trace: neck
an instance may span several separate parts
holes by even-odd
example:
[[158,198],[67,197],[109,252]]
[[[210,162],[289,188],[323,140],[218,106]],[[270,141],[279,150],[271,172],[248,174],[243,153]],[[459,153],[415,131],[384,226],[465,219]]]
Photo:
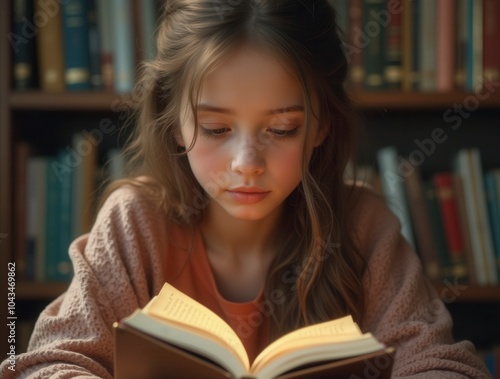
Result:
[[275,251],[276,244],[283,232],[279,229],[282,213],[282,209],[278,209],[264,219],[259,221],[237,219],[230,215],[216,204],[211,203],[207,209],[201,225],[202,232],[207,248],[214,253],[234,256],[257,255],[267,255],[271,251]]

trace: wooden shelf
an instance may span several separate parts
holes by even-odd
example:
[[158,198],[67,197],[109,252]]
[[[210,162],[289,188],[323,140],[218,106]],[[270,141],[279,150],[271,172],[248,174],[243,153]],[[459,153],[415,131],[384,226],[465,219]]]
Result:
[[16,283],[16,298],[23,300],[52,300],[54,299],[66,291],[70,283],[62,282],[27,282],[25,281]]
[[351,93],[351,99],[356,109],[365,110],[444,110],[455,105],[467,107],[478,107],[482,109],[491,108],[500,108],[500,93],[484,90],[477,94],[472,92],[459,91],[447,92],[423,92],[381,91],[376,91],[372,92],[366,91],[355,91]]
[[116,112],[120,103],[125,103],[130,102],[130,95],[122,95],[110,92],[88,91],[53,93],[38,91],[12,91],[10,94],[10,106],[12,110],[35,110],[60,111],[64,110],[77,111],[101,111]]
[[[456,104],[468,107],[493,108],[500,108],[500,92],[489,92],[485,90],[478,95],[472,92],[457,91],[451,92],[416,92],[384,91],[380,92],[358,91],[351,92],[351,98],[356,108],[360,110],[407,110],[411,109],[418,110],[443,110]],[[120,104],[131,104],[130,95],[96,91],[81,91],[57,93],[51,93],[39,91],[11,91],[10,96],[10,106],[12,110],[49,110],[58,111],[62,110],[79,111],[85,110],[90,111],[107,111],[112,112],[116,110]],[[123,106],[119,108],[123,110]]]
[[474,286],[466,284],[457,286],[441,284],[436,285],[436,289],[442,300],[446,303],[462,303],[485,302],[500,302],[500,286]]

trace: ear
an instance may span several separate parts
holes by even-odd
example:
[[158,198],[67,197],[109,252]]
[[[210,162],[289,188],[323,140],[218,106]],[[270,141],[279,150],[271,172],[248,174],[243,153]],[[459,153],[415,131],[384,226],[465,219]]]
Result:
[[317,147],[321,145],[328,134],[329,132],[329,126],[324,124],[319,124],[321,125],[318,125],[317,133],[316,134],[314,143],[314,147]]

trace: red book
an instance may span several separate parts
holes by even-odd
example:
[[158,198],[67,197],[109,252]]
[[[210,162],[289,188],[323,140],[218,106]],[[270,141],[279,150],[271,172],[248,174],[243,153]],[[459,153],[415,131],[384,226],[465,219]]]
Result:
[[500,78],[500,50],[498,47],[498,42],[500,38],[500,2],[497,0],[484,0],[484,11],[483,15],[484,19],[483,24],[483,55],[484,77],[485,83],[492,82],[497,82]]
[[441,216],[445,233],[445,237],[448,248],[449,256],[453,269],[453,275],[456,277],[466,277],[466,268],[464,254],[464,245],[462,236],[457,201],[455,194],[453,175],[447,172],[439,173],[432,175],[436,190],[436,196],[438,200]]

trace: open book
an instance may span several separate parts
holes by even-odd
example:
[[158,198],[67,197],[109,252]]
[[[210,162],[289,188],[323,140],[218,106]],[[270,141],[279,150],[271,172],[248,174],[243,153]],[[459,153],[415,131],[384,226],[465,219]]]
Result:
[[251,363],[240,339],[230,326],[221,318],[203,305],[166,283],[158,295],[152,299],[144,309],[135,311],[132,315],[115,324],[115,379],[138,378],[237,378],[318,378],[328,376],[358,378],[378,370],[379,378],[389,378],[392,367],[394,349],[387,348],[369,333],[362,333],[350,316],[305,327],[286,334],[269,345]]

